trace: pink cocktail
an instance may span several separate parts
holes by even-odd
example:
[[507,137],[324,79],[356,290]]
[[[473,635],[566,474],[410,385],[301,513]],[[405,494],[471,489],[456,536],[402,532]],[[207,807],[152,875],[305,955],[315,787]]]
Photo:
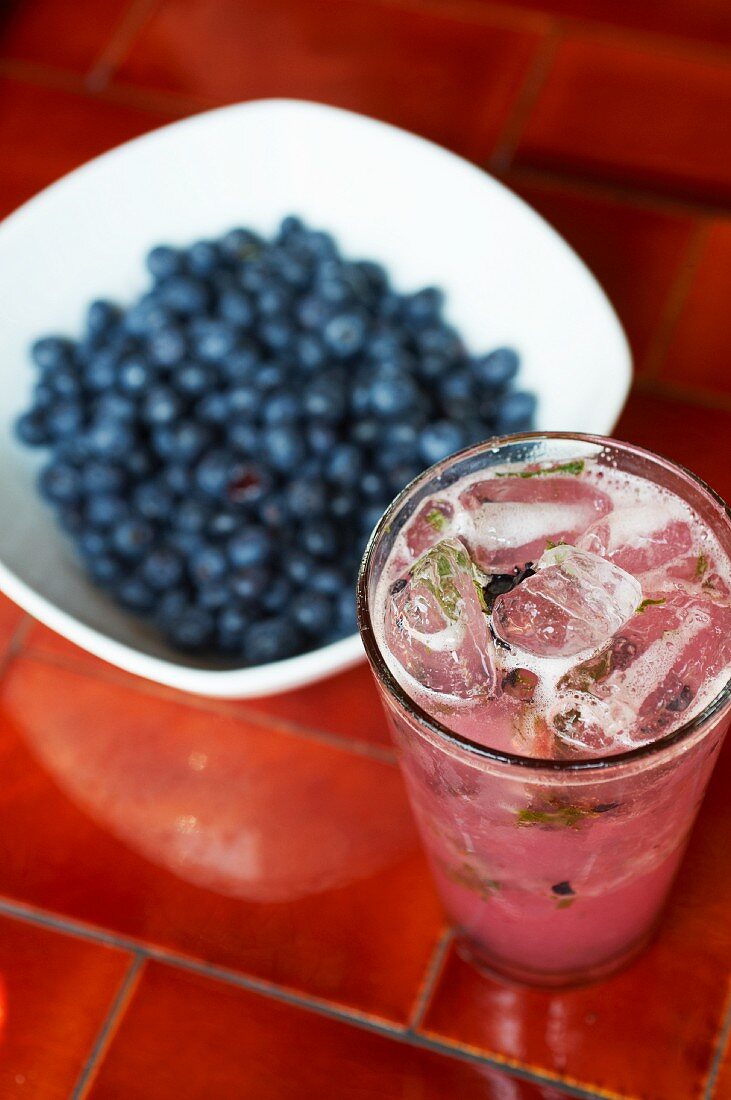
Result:
[[362,635],[392,727],[412,805],[443,902],[465,953],[477,963],[518,980],[553,986],[591,980],[620,967],[649,940],[673,880],[731,716],[731,520],[723,502],[689,472],[637,448],[593,437],[536,435],[510,438],[468,450],[421,475],[391,506],[371,538],[359,580],[359,612]]

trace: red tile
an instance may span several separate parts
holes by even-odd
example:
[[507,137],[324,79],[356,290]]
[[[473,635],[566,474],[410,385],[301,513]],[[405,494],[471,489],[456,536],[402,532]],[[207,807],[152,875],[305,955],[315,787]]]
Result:
[[441,927],[440,914],[395,766],[225,716],[213,714],[27,658],[16,658],[3,679],[0,692],[0,755],[7,756],[0,807],[0,893],[396,1021],[406,1020]]
[[731,741],[725,747],[696,826],[659,935],[649,949],[630,968],[599,985],[555,994],[505,986],[482,976],[451,953],[424,1024],[424,1031],[491,1053],[506,1056],[586,1086],[646,1100],[699,1100],[703,1097],[728,999],[731,958],[731,928],[727,919],[731,902],[731,808],[727,794],[731,775]]
[[94,944],[0,916],[0,1093],[4,1098],[25,1097],[34,1100],[58,1100],[69,1096],[85,1064],[130,964],[131,957],[121,951]]
[[6,597],[0,594],[0,660],[6,652],[18,629],[24,617],[24,612]]
[[710,57],[702,60],[668,48],[626,47],[591,38],[575,36],[564,40],[519,144],[517,158],[520,163],[574,170],[592,176],[694,197],[724,201],[731,197],[731,65]]
[[10,4],[8,14],[0,27],[0,56],[37,62],[84,72],[89,70],[113,37],[123,13],[129,6],[130,0],[76,0],[71,5],[64,0],[25,0],[25,2]]
[[681,463],[703,478],[726,499],[731,498],[731,473],[727,453],[727,441],[731,436],[731,412],[720,409],[708,408],[636,390],[631,395],[623,414],[613,434],[617,438],[638,444]]
[[614,305],[625,328],[632,347],[636,369],[640,370],[665,309],[671,289],[681,267],[696,225],[692,218],[658,212],[642,207],[598,197],[576,189],[516,181],[508,178],[507,182],[559,231],[587,264],[604,288]]
[[282,0],[163,0],[137,38],[120,70],[119,79],[213,101],[223,101],[272,96],[291,96],[316,100],[363,112],[411,129],[472,158],[486,158],[524,80],[541,36],[478,22],[463,21],[420,10],[354,0],[320,0],[316,4]]
[[78,667],[81,671],[96,672],[108,672],[112,670],[119,672],[120,677],[125,675],[114,666],[72,643],[62,636],[39,622],[33,621],[23,641],[23,650],[47,656]]
[[302,1100],[336,1097],[340,1100],[379,1097],[411,1097],[432,1100],[456,1097],[466,1100],[558,1100],[562,1092],[512,1079],[485,1065],[463,1062],[239,989],[152,963],[148,968],[95,1081],[89,1100],[125,1100],[140,1095],[139,1082],[144,1081],[145,1095],[160,1100],[208,1100],[212,1097],[250,1096],[262,1100]]
[[390,746],[391,742],[385,718],[370,670],[363,662],[355,668],[304,689],[264,698],[244,701],[242,706],[309,728],[348,737]]
[[[640,3],[619,3],[615,0],[511,0],[510,7],[516,9],[583,20],[635,30],[654,32],[705,41],[714,45],[731,43],[731,11],[726,0],[644,0]],[[481,0],[476,0],[471,7],[485,6]],[[455,0],[446,0],[453,8]]]
[[0,164],[0,217],[37,191],[85,161],[109,148],[162,124],[166,119],[157,114],[101,101],[95,98],[0,77],[0,147],[4,152]]
[[666,360],[661,369],[661,376],[678,383],[731,394],[731,373],[729,355],[731,344],[731,315],[728,304],[731,299],[731,221],[719,221],[712,225],[692,286],[676,327],[673,331]]

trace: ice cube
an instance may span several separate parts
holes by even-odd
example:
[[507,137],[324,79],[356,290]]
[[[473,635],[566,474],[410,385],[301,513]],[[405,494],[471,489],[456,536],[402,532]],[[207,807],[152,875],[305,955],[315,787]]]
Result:
[[497,636],[511,646],[540,657],[564,657],[601,646],[631,618],[643,598],[639,581],[619,567],[596,555],[567,545],[561,545],[544,552],[535,567],[536,572],[511,591],[497,598],[494,605],[492,623]]
[[640,504],[616,509],[593,524],[576,542],[579,547],[604,557],[627,571],[637,575],[655,569],[689,552],[694,544],[689,520],[681,505],[669,499],[661,504]]
[[433,691],[462,698],[491,694],[495,685],[495,672],[492,657],[488,618],[482,606],[480,585],[485,579],[474,566],[463,543],[457,539],[446,539],[440,541],[415,562],[407,574],[391,585],[386,608],[385,625],[387,647],[403,668],[420,683]]
[[569,747],[603,751],[619,751],[654,740],[686,720],[690,708],[696,711],[709,702],[727,676],[731,657],[731,608],[715,600],[685,592],[675,592],[652,603],[646,603],[599,654],[576,665],[558,681],[556,704],[549,718],[558,740]]
[[527,478],[516,475],[477,481],[459,495],[459,503],[465,512],[459,521],[465,523],[462,535],[474,559],[489,572],[502,572],[537,559],[550,543],[573,542],[600,517],[612,510],[608,496],[590,484],[575,477],[558,476]]
[[413,518],[406,529],[405,538],[409,550],[415,556],[421,554],[437,541],[450,535],[454,516],[454,508],[450,502],[441,498],[431,498],[426,501]]

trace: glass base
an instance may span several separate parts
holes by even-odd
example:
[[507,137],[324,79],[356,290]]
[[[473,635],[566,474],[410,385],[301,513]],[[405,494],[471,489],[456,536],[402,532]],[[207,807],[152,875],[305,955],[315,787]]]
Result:
[[457,931],[456,948],[459,955],[477,970],[489,977],[510,985],[548,989],[564,989],[589,985],[605,979],[627,966],[648,946],[656,931],[656,924],[620,954],[613,956],[590,967],[558,972],[537,971],[520,967],[517,963],[490,955],[472,940],[463,936]]

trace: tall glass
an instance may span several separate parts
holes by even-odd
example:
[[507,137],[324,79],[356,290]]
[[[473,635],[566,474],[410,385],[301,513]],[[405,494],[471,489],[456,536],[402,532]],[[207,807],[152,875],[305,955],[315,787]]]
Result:
[[653,933],[680,862],[731,717],[731,680],[704,711],[663,739],[616,755],[575,760],[545,760],[495,751],[450,730],[413,700],[391,674],[374,632],[371,616],[376,586],[399,531],[423,501],[456,480],[510,462],[563,462],[580,456],[605,461],[617,469],[648,478],[684,499],[714,532],[731,558],[731,513],[717,495],[687,470],[635,447],[596,437],[549,434],[508,437],[471,448],[427,470],[399,495],[377,525],[365,554],[358,583],[358,614],[363,641],[390,724],[416,820],[445,909],[456,930],[461,951],[477,965],[515,980],[543,986],[562,986],[595,980],[618,969],[643,948]]

